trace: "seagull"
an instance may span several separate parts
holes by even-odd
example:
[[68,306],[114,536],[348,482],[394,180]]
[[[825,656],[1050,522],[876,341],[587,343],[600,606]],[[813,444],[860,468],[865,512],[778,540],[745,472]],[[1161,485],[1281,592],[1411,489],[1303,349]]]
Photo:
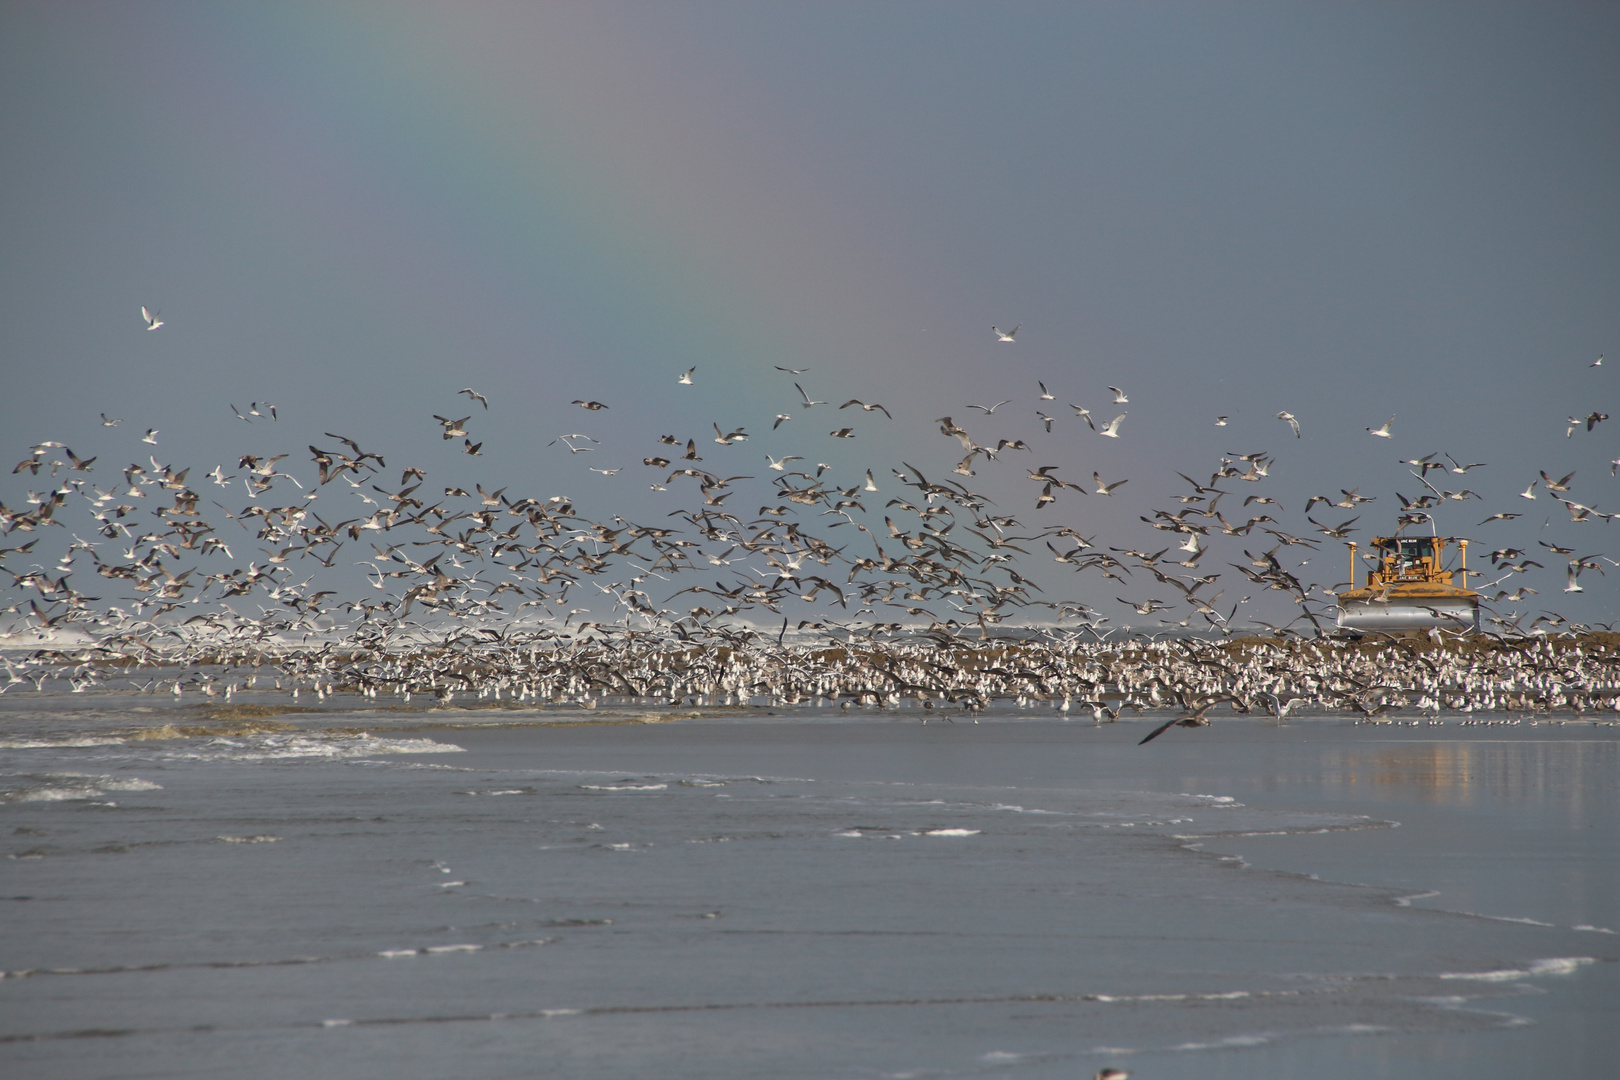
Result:
[[1070,403],[1069,407],[1075,410],[1075,415],[1084,418],[1090,427],[1094,430],[1096,429],[1090,410],[1074,404]]
[[1015,343],[1015,336],[1021,325],[1021,324],[1015,326],[1012,330],[1004,332],[999,330],[1000,329],[992,325],[992,331],[999,343]]
[[157,442],[156,436],[159,432],[159,429],[148,429],[145,435],[141,441],[155,445]]
[[1123,413],[1098,429],[1098,434],[1112,438],[1117,438],[1119,425],[1125,418],[1127,414]]
[[1459,474],[1464,474],[1473,467],[1484,467],[1486,463],[1472,463],[1464,465],[1459,462],[1447,452],[1444,456],[1453,463],[1450,471]]
[[161,321],[157,312],[149,312],[145,306],[141,306],[141,315],[146,324],[146,329],[150,331],[155,330],[165,325],[163,321]]
[[1129,1071],[1116,1068],[1108,1067],[1100,1070],[1095,1074],[1093,1080],[1128,1080],[1131,1075]]
[[695,371],[695,365],[678,378],[678,384],[683,385],[693,385],[693,374]]
[[1093,477],[1096,487],[1096,493],[1106,495],[1111,495],[1114,489],[1124,484],[1129,482],[1128,478],[1109,484],[1105,484],[1101,478],[1099,473],[1094,472]]
[[776,370],[795,375],[807,372],[810,369],[796,369],[779,366],[775,366]]
[[784,413],[782,414],[776,414],[774,423],[773,424],[773,430],[779,427],[781,423],[792,420],[791,414]]
[[1054,400],[1054,396],[1048,391],[1043,382],[1038,381],[1037,385],[1040,387],[1040,400]]
[[1119,388],[1112,386],[1106,387],[1115,394],[1113,404],[1122,404],[1129,403],[1128,397],[1124,391]]
[[1541,471],[1540,475],[1545,484],[1547,490],[1560,492],[1568,491],[1570,482],[1575,474],[1573,471],[1562,478],[1556,481],[1549,477],[1545,471]]
[[830,402],[811,399],[808,394],[804,391],[801,385],[795,382],[794,385],[799,391],[803,400],[803,408],[809,408],[819,404],[827,404]]
[[767,454],[767,458],[769,463],[769,468],[778,471],[784,471],[785,464],[790,461],[803,460],[802,456],[792,455],[788,455],[781,459],[776,459]]
[[1367,432],[1377,437],[1388,438],[1392,437],[1389,430],[1395,417],[1393,414],[1390,419],[1383,425],[1379,428],[1366,428]]
[[469,435],[464,426],[471,416],[453,420],[443,417],[437,414],[433,414],[433,418],[441,423],[443,427],[442,439],[447,440],[457,437],[463,437]]
[[1603,360],[1604,358],[1602,354],[1600,354],[1596,361],[1589,365],[1589,367],[1595,367],[1602,366]]
[[886,407],[879,403],[866,404],[858,399],[851,399],[838,407],[841,409],[847,408],[853,405],[859,405],[865,411],[882,411],[886,417],[892,418],[892,414],[890,414]]
[[987,415],[991,415],[1001,406],[1010,403],[1005,399],[993,406],[986,407],[982,405],[970,404],[965,407],[978,409],[985,412]]
[[122,418],[109,418],[105,412],[100,414],[103,425],[107,427],[113,427],[122,422]]
[[867,469],[865,473],[865,481],[864,490],[872,492],[877,492],[880,490],[876,485],[870,469]]
[[1279,411],[1276,415],[1277,419],[1284,421],[1290,425],[1297,439],[1300,437],[1300,426],[1298,420],[1292,413],[1285,411]]
[[457,391],[458,395],[466,395],[482,404],[486,411],[489,406],[488,399],[483,395],[472,388],[468,387]]
[[570,403],[592,411],[601,411],[609,407],[598,401],[588,401],[576,399]]
[[1214,423],[1214,426],[1228,426],[1228,416],[1222,415],[1217,417]]
[[1138,745],[1143,745],[1151,741],[1173,726],[1181,726],[1193,728],[1211,726],[1206,716],[1209,710],[1222,701],[1231,699],[1216,699],[1201,706],[1195,710],[1191,709],[1183,715],[1179,717],[1166,722],[1147,735]]
[[1519,493],[1519,497],[1530,500],[1534,500],[1539,497],[1533,492],[1537,482],[1533,479],[1524,492]]
[[832,436],[840,438],[854,438],[853,428],[849,427],[845,427],[828,433]]

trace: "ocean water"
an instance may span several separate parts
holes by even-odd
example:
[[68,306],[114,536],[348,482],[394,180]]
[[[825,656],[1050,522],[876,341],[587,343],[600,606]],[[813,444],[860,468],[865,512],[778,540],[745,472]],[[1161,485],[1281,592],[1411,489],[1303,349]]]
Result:
[[1138,1078],[1610,1076],[1620,1048],[1620,728],[1587,723],[1474,725],[1230,720],[1136,744],[1159,718],[1101,725],[1002,708],[923,723],[920,711],[416,708],[362,709],[357,702],[172,703],[155,696],[12,694],[0,698],[0,1071],[18,1077],[506,1077],[1063,1078],[1121,1066]]

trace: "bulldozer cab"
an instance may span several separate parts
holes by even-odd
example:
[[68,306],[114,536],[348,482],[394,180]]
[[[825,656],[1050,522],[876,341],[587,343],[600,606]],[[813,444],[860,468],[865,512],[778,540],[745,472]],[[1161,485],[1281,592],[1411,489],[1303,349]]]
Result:
[[1448,538],[1432,537],[1375,537],[1371,545],[1378,558],[1378,569],[1369,572],[1367,586],[1372,587],[1401,583],[1422,583],[1451,584],[1453,572],[1444,570],[1441,565],[1443,550]]

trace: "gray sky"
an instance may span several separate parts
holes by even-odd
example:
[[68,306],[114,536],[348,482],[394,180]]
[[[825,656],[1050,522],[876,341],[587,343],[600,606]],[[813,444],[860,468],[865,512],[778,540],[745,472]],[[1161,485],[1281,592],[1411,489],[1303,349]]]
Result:
[[[1483,496],[1438,510],[1440,531],[1535,551],[1537,539],[1620,557],[1610,524],[1573,524],[1558,502],[1517,498],[1538,472],[1578,474],[1568,498],[1620,512],[1618,419],[1566,438],[1567,417],[1614,409],[1620,365],[1620,8],[1603,4],[456,4],[76,4],[0,3],[0,421],[13,461],[50,439],[116,468],[148,456],[203,471],[246,453],[298,452],[331,430],[430,470],[430,482],[572,496],[592,512],[652,520],[683,503],[649,488],[656,433],[707,440],[706,468],[765,477],[765,453],[830,463],[845,481],[907,462],[944,476],[962,455],[932,420],[950,414],[982,443],[1022,437],[1035,449],[977,463],[970,485],[1034,526],[1069,524],[1126,547],[1158,540],[1136,517],[1212,471],[1223,453],[1268,450],[1277,458],[1265,487],[1302,531],[1305,497],[1360,486],[1363,537],[1393,526],[1396,492],[1420,492],[1401,460],[1439,451],[1487,466],[1431,482]],[[1589,621],[1618,615],[1612,580],[1588,573],[1585,594],[1565,598],[1562,557],[1533,582],[1546,606]],[[1037,515],[1027,471],[1046,464],[1068,479],[1132,480],[1111,499],[1073,493]],[[472,420],[483,458],[459,456],[430,415],[465,416],[464,385],[491,397]],[[1067,405],[1127,416],[1118,441],[1097,438]],[[274,401],[281,420],[246,426],[231,411]],[[590,455],[546,444],[571,431],[602,440]],[[889,405],[895,419],[833,407],[852,396]],[[15,507],[37,480],[0,478],[0,499]],[[753,432],[750,442],[716,447],[709,424]],[[996,344],[990,326],[1021,326],[1015,345]],[[793,381],[831,405],[801,410]],[[163,329],[143,330],[141,305],[162,311]],[[1300,418],[1302,439],[1273,417],[1282,409]],[[1394,414],[1393,439],[1366,434]],[[965,408],[1008,399],[992,418]],[[1525,516],[1477,526],[1497,510]]]

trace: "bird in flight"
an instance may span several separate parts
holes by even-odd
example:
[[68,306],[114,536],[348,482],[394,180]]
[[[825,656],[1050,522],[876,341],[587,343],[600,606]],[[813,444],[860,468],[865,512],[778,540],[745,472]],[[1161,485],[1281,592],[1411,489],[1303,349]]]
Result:
[[1391,438],[1390,428],[1396,416],[1392,415],[1390,419],[1383,425],[1376,429],[1370,427],[1366,429],[1368,433],[1377,437],[1387,438]]
[[1007,404],[1010,402],[1005,400],[988,407],[982,405],[974,404],[970,404],[965,407],[978,409],[983,411],[988,415],[992,414],[1003,405]]
[[1016,335],[1021,325],[1020,323],[1010,330],[1005,332],[992,325],[992,331],[999,343],[1014,343]]
[[155,330],[165,325],[161,320],[158,312],[150,312],[145,306],[141,306],[141,315],[146,324],[146,329],[150,331]]
[[694,365],[678,378],[679,385],[693,385],[693,374],[696,370]]
[[1108,389],[1115,394],[1113,404],[1124,404],[1129,403],[1129,399],[1125,392],[1117,387],[1109,386]]
[[1127,414],[1122,413],[1109,422],[1098,429],[1098,434],[1112,438],[1117,438],[1119,426]]
[[488,399],[483,395],[470,387],[456,391],[460,395],[466,395],[482,404],[486,411],[489,406]]
[[441,423],[443,428],[442,439],[447,440],[457,437],[463,437],[469,435],[464,426],[469,421],[471,416],[453,420],[434,414],[433,418]]
[[1124,484],[1129,482],[1128,478],[1109,484],[1105,483],[1097,472],[1093,472],[1093,477],[1096,487],[1097,494],[1110,495],[1114,489]]
[[890,414],[886,407],[879,403],[866,404],[858,399],[851,399],[838,407],[841,409],[847,408],[853,405],[858,405],[865,411],[882,411],[886,417],[892,418],[892,414]]
[[795,375],[807,372],[810,369],[796,369],[779,366],[775,366],[776,370]]
[[151,444],[156,445],[157,441],[156,436],[160,431],[157,429],[148,429],[141,441]]
[[1217,417],[1214,423],[1214,426],[1228,426],[1228,416],[1222,415]]
[[1039,380],[1037,384],[1040,390],[1039,400],[1054,400],[1054,395],[1050,393],[1043,383]]
[[113,427],[122,422],[122,418],[109,418],[105,412],[100,414],[103,425],[109,427]]
[[598,401],[588,401],[576,399],[570,403],[592,411],[601,411],[609,407]]
[[802,404],[804,408],[809,408],[819,404],[826,404],[830,402],[819,400],[812,400],[809,396],[803,389],[801,385],[795,382],[794,385],[799,391],[803,400]]
[[1276,415],[1278,419],[1284,421],[1290,425],[1297,439],[1300,437],[1300,426],[1298,420],[1292,413],[1285,411],[1279,411]]

